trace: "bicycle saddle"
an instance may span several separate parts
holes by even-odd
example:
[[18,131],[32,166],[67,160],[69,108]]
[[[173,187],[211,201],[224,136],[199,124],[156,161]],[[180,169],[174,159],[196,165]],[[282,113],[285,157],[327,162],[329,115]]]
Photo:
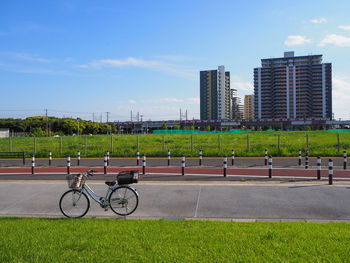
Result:
[[116,183],[116,181],[105,181],[105,184],[109,186],[114,186]]

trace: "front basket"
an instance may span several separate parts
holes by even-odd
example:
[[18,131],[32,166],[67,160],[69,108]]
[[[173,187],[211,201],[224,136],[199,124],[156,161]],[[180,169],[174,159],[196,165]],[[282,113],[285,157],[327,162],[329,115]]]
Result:
[[83,182],[83,178],[82,174],[76,174],[74,175],[70,174],[66,176],[67,181],[68,185],[69,188],[74,189],[80,189],[82,186]]

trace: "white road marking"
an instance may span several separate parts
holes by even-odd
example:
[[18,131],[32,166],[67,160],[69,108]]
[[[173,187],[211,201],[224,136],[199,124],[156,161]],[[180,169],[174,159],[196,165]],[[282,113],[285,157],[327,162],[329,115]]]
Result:
[[197,217],[197,213],[199,205],[200,195],[202,186],[200,184],[199,193],[198,194],[196,207],[194,217],[196,218]]

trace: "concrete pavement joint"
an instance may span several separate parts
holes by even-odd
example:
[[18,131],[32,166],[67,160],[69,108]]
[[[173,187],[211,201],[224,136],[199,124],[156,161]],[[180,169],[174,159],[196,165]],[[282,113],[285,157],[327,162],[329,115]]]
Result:
[[202,186],[200,185],[199,191],[198,194],[196,207],[194,216],[196,219],[197,215],[198,207],[199,207],[200,195]]

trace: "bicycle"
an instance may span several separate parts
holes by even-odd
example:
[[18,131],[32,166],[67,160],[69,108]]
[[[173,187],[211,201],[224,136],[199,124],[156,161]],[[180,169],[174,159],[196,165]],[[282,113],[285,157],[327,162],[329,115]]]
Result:
[[87,171],[87,172],[74,175],[67,175],[68,188],[72,188],[62,195],[58,204],[63,215],[69,218],[79,218],[85,216],[90,207],[90,198],[91,198],[107,211],[109,206],[113,212],[121,216],[126,216],[132,214],[138,206],[138,192],[128,184],[137,183],[139,178],[139,171],[134,171],[120,172],[116,177],[117,181],[106,181],[105,183],[108,187],[106,194],[104,197],[97,194],[90,188],[86,182],[89,176],[93,176],[96,171],[92,170]]

